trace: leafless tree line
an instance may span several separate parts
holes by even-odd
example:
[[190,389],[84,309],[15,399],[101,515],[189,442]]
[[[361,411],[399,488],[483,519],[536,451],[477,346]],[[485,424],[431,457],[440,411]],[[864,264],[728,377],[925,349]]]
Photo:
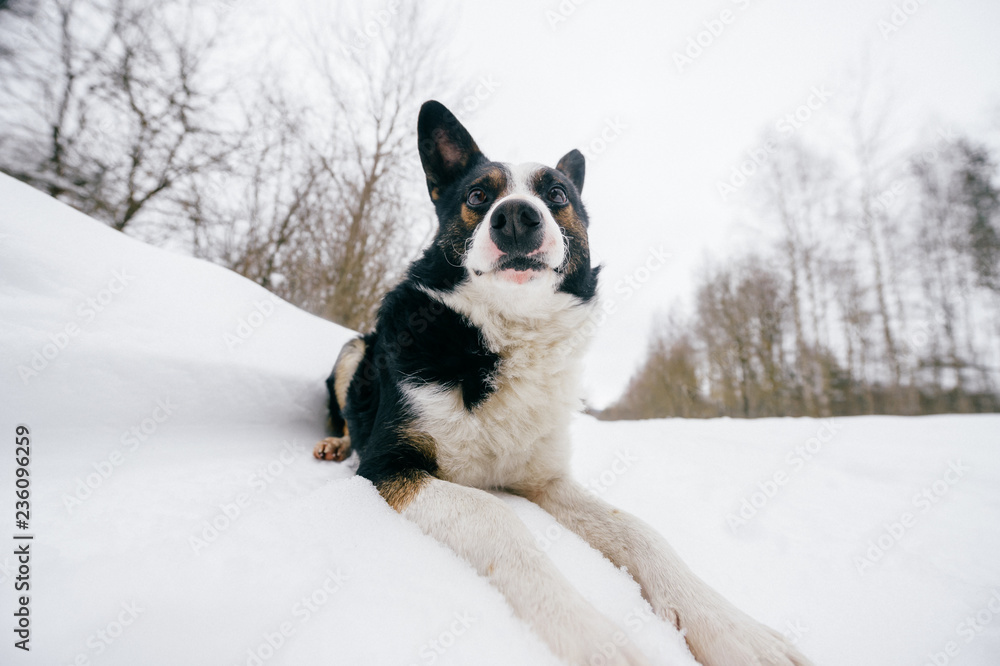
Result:
[[1000,189],[996,155],[973,139],[942,134],[898,157],[887,154],[883,126],[858,112],[848,122],[850,137],[839,151],[817,149],[795,139],[783,143],[757,176],[755,214],[762,229],[773,230],[778,240],[770,252],[742,257],[706,271],[697,284],[694,312],[686,320],[674,316],[656,329],[645,362],[618,402],[602,412],[604,418],[800,416],[995,411],[999,410],[1000,344]]
[[413,122],[421,98],[439,76],[426,19],[414,3],[401,3],[374,24],[376,34],[358,39],[367,17],[346,9],[316,14],[294,29],[295,52],[283,62],[268,61],[266,54],[243,47],[255,68],[233,66],[242,54],[231,29],[241,8],[235,3],[188,0],[8,0],[0,6],[0,170],[34,186],[117,229],[158,244],[181,248],[234,270],[302,308],[357,330],[371,326],[380,297],[400,274],[428,228],[428,220],[414,219],[411,165],[416,164]]

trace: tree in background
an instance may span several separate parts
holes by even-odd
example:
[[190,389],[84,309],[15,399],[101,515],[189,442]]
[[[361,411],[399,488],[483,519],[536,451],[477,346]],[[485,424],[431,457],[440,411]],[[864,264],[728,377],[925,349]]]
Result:
[[880,161],[876,170],[872,145],[862,151],[870,164],[857,173],[880,173],[877,187],[845,176],[850,171],[835,159],[792,141],[779,149],[761,177],[760,219],[778,234],[772,254],[727,260],[725,267],[706,270],[696,286],[695,308],[687,322],[675,315],[669,328],[656,330],[646,360],[619,401],[600,414],[604,418],[729,415],[737,417],[1000,411],[995,379],[1000,368],[1000,303],[996,289],[1000,211],[996,161],[987,148],[965,139],[936,138],[929,146],[919,146],[895,163]]
[[600,414],[603,419],[632,419],[677,416],[689,418],[713,416],[717,414],[713,407],[701,396],[701,370],[696,363],[695,351],[682,324],[673,318],[656,326],[650,342],[645,364],[631,380],[623,398]]
[[192,5],[170,2],[129,3],[122,0],[44,0],[2,23],[3,42],[14,45],[8,58],[0,60],[4,94],[0,109],[2,123],[0,169],[121,231],[133,225],[138,216],[154,217],[152,210],[187,180],[202,176],[219,165],[232,147],[216,110],[221,86],[210,82],[205,62],[213,50],[213,38],[203,28],[215,15]]
[[806,414],[829,415],[829,386],[821,362],[823,344],[820,322],[825,317],[826,305],[820,282],[825,260],[820,231],[832,216],[832,208],[838,196],[833,164],[806,148],[801,142],[793,140],[782,144],[765,166],[762,184],[763,195],[759,212],[762,218],[775,217],[783,235],[778,254],[782,259],[784,273],[788,276],[789,293],[787,299],[791,312],[796,350],[794,379],[796,393],[801,396]]
[[343,9],[308,17],[293,51],[280,65],[255,52],[264,63],[251,86],[237,77],[227,31],[232,17],[217,4],[180,0],[42,0],[32,4],[25,1],[0,15],[0,43],[14,45],[0,61],[0,169],[111,225],[157,244],[174,246],[228,267],[308,311],[358,330],[371,326],[382,295],[395,282],[430,226],[413,203],[423,179],[416,171],[414,119],[422,97],[440,75],[431,24],[413,2],[394,9],[376,37],[359,41],[349,27],[366,25],[361,14]]
[[956,175],[958,184],[960,202],[967,217],[968,241],[965,246],[972,259],[975,274],[979,285],[1000,294],[1000,188],[993,180],[998,168],[986,147],[963,140],[956,145],[960,161]]

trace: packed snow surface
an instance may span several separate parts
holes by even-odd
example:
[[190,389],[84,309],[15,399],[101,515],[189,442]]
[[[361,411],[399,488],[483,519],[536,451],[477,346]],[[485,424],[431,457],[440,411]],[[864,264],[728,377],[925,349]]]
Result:
[[[463,561],[390,510],[367,481],[355,476],[356,457],[343,464],[313,460],[310,447],[324,434],[324,378],[351,332],[298,310],[228,270],[140,244],[0,174],[0,347],[3,351],[0,426],[8,443],[0,465],[2,630],[1,664],[274,665],[559,664],[492,586]],[[581,416],[574,421],[574,474],[594,492],[646,520],[667,537],[697,573],[750,614],[787,634],[818,665],[994,666],[1000,662],[1000,416],[604,422]],[[694,664],[676,630],[651,616],[633,580],[525,500],[505,497],[565,575],[658,665]],[[15,429],[20,423],[30,431],[30,521],[26,531],[15,527]],[[21,596],[29,595],[30,652],[14,648]],[[30,533],[30,575],[22,576],[14,551]]]

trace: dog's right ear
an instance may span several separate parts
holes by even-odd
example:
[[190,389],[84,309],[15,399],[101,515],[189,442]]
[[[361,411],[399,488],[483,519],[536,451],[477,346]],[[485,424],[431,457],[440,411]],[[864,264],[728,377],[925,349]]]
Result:
[[432,200],[438,200],[442,191],[470,168],[485,158],[467,130],[449,110],[439,102],[431,100],[424,103],[421,108],[418,119],[418,147],[422,165],[426,176],[428,189]]

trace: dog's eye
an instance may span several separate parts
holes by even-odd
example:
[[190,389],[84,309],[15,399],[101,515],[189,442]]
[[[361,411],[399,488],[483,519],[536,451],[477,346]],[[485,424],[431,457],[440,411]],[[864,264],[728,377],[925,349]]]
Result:
[[486,202],[486,193],[481,188],[475,188],[469,192],[467,200],[468,205],[473,206],[479,206]]
[[548,199],[553,203],[559,205],[565,204],[568,202],[568,198],[564,189],[560,186],[555,186],[548,191]]

